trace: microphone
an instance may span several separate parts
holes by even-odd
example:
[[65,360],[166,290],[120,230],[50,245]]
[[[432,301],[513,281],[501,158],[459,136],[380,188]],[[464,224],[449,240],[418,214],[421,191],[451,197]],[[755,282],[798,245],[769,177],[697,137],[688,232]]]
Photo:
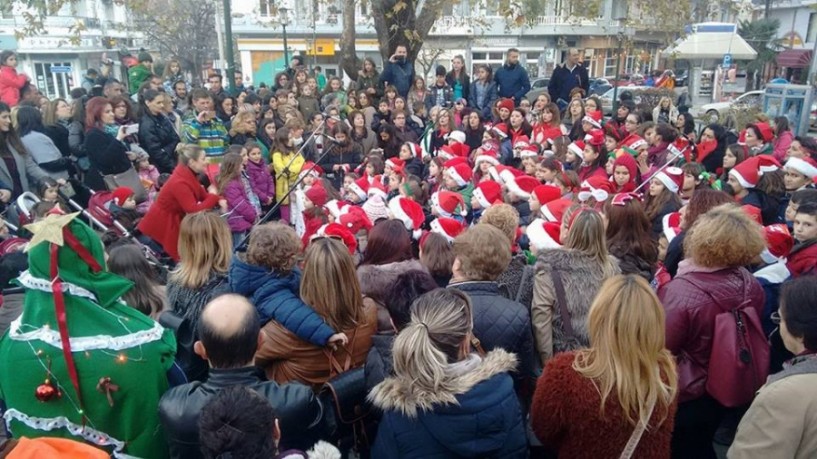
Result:
[[329,120],[330,119],[336,121],[341,121],[341,118],[338,116],[334,115],[330,115],[327,113],[322,113],[322,116],[323,114],[325,120]]
[[337,139],[323,132],[321,132],[317,134],[325,138],[331,142],[338,144],[340,143]]

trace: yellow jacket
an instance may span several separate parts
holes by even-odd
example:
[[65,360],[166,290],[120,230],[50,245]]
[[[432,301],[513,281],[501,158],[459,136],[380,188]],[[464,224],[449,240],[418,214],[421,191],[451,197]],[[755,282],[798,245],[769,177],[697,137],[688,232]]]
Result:
[[[276,189],[276,200],[283,205],[289,205],[289,197],[283,200],[284,196],[288,193],[290,187],[294,185],[303,166],[305,161],[302,155],[298,155],[293,161],[296,152],[286,153],[275,151],[272,155],[272,162],[275,173],[276,181],[275,185]],[[281,176],[285,168],[288,168],[288,172]]]

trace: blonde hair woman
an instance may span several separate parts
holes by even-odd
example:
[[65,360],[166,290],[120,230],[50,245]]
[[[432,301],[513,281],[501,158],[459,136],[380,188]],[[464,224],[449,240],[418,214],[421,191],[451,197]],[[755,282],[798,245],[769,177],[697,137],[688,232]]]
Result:
[[263,342],[255,357],[256,365],[264,369],[269,379],[281,383],[296,381],[312,385],[316,390],[338,373],[364,365],[371,343],[371,338],[377,328],[377,307],[373,301],[362,296],[357,278],[353,260],[346,246],[335,238],[313,239],[306,252],[300,294],[301,300],[312,307],[331,328],[348,336],[348,343],[331,352],[327,349],[299,339],[296,335],[274,320],[267,323],[262,329]]
[[653,117],[653,122],[658,123],[662,123],[673,124],[675,120],[677,120],[679,114],[678,110],[669,96],[664,96],[659,99],[659,104],[654,108],[652,113]]
[[648,283],[637,275],[618,275],[605,281],[591,307],[588,319],[590,347],[579,351],[562,353],[550,360],[537,384],[532,404],[531,419],[534,432],[544,445],[559,453],[559,457],[616,457],[630,444],[632,449],[627,457],[650,458],[668,458],[676,407],[677,376],[673,357],[665,347],[665,319],[663,307]]
[[418,298],[411,306],[411,320],[396,337],[393,348],[394,376],[377,385],[368,397],[384,413],[371,456],[380,458],[415,457],[447,457],[528,458],[527,440],[519,403],[514,392],[512,379],[509,374],[516,366],[516,356],[498,348],[482,357],[471,352],[470,345],[473,327],[472,307],[468,296],[455,289],[436,289]]
[[572,206],[563,217],[561,232],[562,248],[540,251],[536,261],[531,316],[536,346],[542,366],[556,353],[588,346],[587,314],[599,287],[605,279],[620,273],[618,262],[607,250],[604,221],[598,212],[588,207]]

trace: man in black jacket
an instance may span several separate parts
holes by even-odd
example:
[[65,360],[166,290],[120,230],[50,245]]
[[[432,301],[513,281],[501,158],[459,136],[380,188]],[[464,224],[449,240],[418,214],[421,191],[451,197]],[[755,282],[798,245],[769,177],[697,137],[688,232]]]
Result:
[[584,90],[586,96],[589,92],[589,82],[588,71],[580,62],[580,54],[578,49],[574,48],[570,48],[567,53],[567,57],[563,65],[557,65],[548,84],[548,91],[552,100],[558,104],[561,110],[566,108],[570,101],[570,92],[575,88],[580,88]]
[[523,306],[502,296],[499,291],[496,280],[507,268],[511,260],[511,243],[502,231],[495,227],[487,224],[478,224],[456,238],[453,243],[455,259],[452,269],[453,275],[448,287],[457,289],[467,294],[472,302],[474,322],[473,332],[479,343],[480,351],[488,352],[496,348],[502,348],[517,355],[519,362],[514,378],[516,390],[521,400],[529,400],[536,378],[532,328],[529,311]]
[[171,458],[193,459],[202,457],[199,445],[198,417],[203,407],[220,391],[230,386],[241,385],[252,389],[267,399],[276,412],[286,445],[281,445],[283,450],[291,448],[307,450],[317,441],[323,432],[323,410],[321,404],[310,388],[299,383],[290,383],[282,385],[266,380],[263,372],[253,366],[254,355],[260,343],[260,323],[253,305],[243,296],[228,294],[216,298],[206,305],[199,321],[200,340],[195,343],[194,350],[211,365],[209,375],[205,382],[195,382],[178,386],[167,391],[161,399],[159,405],[159,414],[170,448]]

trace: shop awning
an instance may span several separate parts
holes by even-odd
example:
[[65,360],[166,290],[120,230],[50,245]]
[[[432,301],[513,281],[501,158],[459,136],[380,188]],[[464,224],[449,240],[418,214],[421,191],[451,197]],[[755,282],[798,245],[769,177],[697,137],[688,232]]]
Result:
[[672,57],[676,59],[687,59],[691,60],[710,59],[721,60],[725,54],[732,54],[732,61],[745,60],[754,60],[758,54],[744,39],[734,32],[694,32],[679,40],[672,46],[666,49],[661,53],[666,57]]
[[776,61],[779,66],[789,68],[807,68],[811,62],[812,56],[812,50],[804,49],[787,49],[780,52],[776,57]]

